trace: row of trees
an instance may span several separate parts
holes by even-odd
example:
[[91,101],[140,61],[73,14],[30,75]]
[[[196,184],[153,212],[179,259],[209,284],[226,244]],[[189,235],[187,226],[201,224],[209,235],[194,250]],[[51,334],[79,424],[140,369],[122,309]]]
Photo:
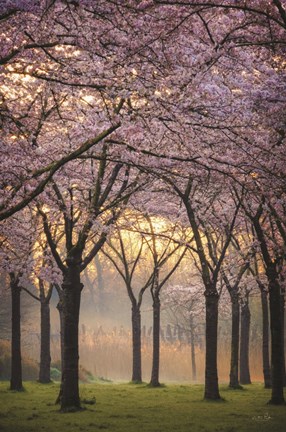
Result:
[[[271,3],[257,0],[251,7],[246,2],[145,1],[123,2],[59,1],[45,3],[8,2],[1,12],[5,42],[1,52],[1,119],[2,125],[1,162],[1,266],[10,276],[14,318],[19,316],[19,292],[36,278],[43,283],[56,285],[59,293],[62,330],[62,378],[61,406],[63,410],[80,407],[78,384],[78,326],[83,272],[107,243],[116,255],[110,256],[125,282],[134,312],[133,323],[134,347],[138,345],[140,297],[151,284],[154,306],[154,385],[158,380],[158,348],[159,292],[188,250],[200,272],[205,291],[206,349],[205,399],[220,399],[217,370],[217,331],[220,277],[225,282],[231,296],[233,315],[233,340],[231,386],[237,386],[238,330],[237,291],[242,278],[249,269],[257,279],[266,279],[270,302],[272,381],[272,403],[283,404],[283,328],[285,239],[285,65],[283,59],[286,17],[283,1],[276,0]],[[143,236],[134,262],[130,262],[119,234],[119,246],[113,244],[118,224],[126,214],[132,228],[132,211],[168,219],[188,232],[186,237],[178,239],[168,235],[173,246],[159,253],[154,246],[155,233]],[[153,269],[137,299],[132,292],[132,277],[146,241],[153,255]],[[179,249],[181,254],[174,266],[160,279],[161,266]],[[230,245],[239,258],[239,270],[233,273]],[[134,348],[134,362],[139,361],[139,349]],[[40,296],[43,302],[49,298],[49,291]],[[19,351],[19,339],[15,339],[14,349]],[[140,369],[133,378],[140,378]]]
[[[150,385],[159,386],[159,365],[160,337],[165,342],[165,336],[160,323],[160,306],[163,300],[164,315],[165,321],[167,313],[178,334],[174,337],[169,324],[166,331],[166,340],[172,342],[175,338],[182,342],[190,344],[192,351],[192,379],[196,381],[196,346],[201,350],[204,345],[202,338],[205,325],[203,317],[205,313],[201,275],[193,264],[190,269],[190,262],[194,257],[188,257],[187,247],[182,246],[182,230],[167,223],[165,219],[151,218],[129,212],[128,216],[121,219],[121,225],[113,232],[112,241],[107,241],[97,258],[84,274],[83,280],[88,291],[85,295],[84,320],[90,319],[86,313],[86,304],[93,303],[89,310],[93,315],[96,308],[98,321],[108,313],[98,314],[100,309],[108,307],[113,309],[113,314],[117,312],[116,304],[127,313],[122,296],[122,287],[116,274],[122,278],[127,293],[131,301],[132,316],[133,354],[132,382],[142,382],[141,361],[141,321],[140,312],[147,288],[150,293],[144,303],[144,312],[150,308],[149,301],[153,301],[153,324],[148,333],[153,330],[153,370]],[[250,384],[249,357],[250,322],[249,296],[257,298],[261,289],[263,352],[264,367],[263,367],[265,387],[271,387],[269,359],[268,317],[267,294],[263,281],[263,273],[254,278],[253,270],[257,264],[255,260],[249,261],[240,261],[241,256],[237,254],[237,243],[230,246],[223,274],[218,283],[220,326],[232,317],[230,380],[229,384],[231,388],[240,388],[239,382],[243,384]],[[54,284],[44,287],[43,279],[39,279],[37,289],[30,280],[31,289],[21,288],[41,303],[41,324],[40,329],[41,341],[39,382],[50,383],[50,301]],[[109,281],[108,299],[101,285],[102,272]],[[228,352],[229,328],[222,327],[225,343],[223,350]],[[17,366],[13,376],[20,377],[20,366]],[[13,358],[17,358],[20,364],[21,357],[13,351]],[[146,341],[146,329],[143,328],[142,338]],[[13,315],[20,326],[19,315]],[[22,388],[22,381],[18,380],[18,388]],[[107,262],[103,263],[104,257],[108,257],[109,267]],[[239,333],[240,315],[242,329]],[[154,255],[159,259],[154,264]],[[30,308],[31,313],[35,314],[35,310]],[[114,267],[116,273],[111,269],[110,265]],[[82,339],[85,333],[83,325]],[[244,271],[247,266],[248,276]],[[7,325],[7,319],[2,322]],[[166,288],[162,289],[169,280]],[[96,295],[96,304],[93,302]],[[235,288],[235,299],[233,292]]]

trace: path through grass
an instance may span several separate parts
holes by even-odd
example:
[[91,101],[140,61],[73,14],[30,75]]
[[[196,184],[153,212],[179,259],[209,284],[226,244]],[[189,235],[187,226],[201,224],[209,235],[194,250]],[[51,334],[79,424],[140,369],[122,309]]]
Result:
[[222,402],[206,402],[202,400],[203,392],[203,385],[170,385],[160,388],[150,388],[145,385],[121,384],[89,384],[81,385],[81,399],[89,401],[96,397],[96,405],[85,404],[86,410],[77,413],[63,414],[59,412],[58,407],[53,404],[59,388],[58,384],[42,385],[38,383],[25,383],[26,392],[16,393],[9,391],[7,382],[1,382],[0,387],[0,432],[52,432],[56,431],[67,432],[95,432],[99,430],[104,430],[112,432],[280,432],[286,431],[286,406],[281,407],[265,405],[271,394],[259,384],[247,385],[244,390],[229,390],[225,385],[221,389],[221,394],[226,400]]

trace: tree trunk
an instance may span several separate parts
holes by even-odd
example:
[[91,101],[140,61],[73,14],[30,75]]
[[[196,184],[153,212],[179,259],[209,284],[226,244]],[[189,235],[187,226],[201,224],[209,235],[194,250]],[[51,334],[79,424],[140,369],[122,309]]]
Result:
[[278,281],[278,276],[273,264],[273,268],[267,268],[266,272],[269,283],[269,292],[270,314],[271,338],[271,359],[272,393],[269,403],[271,404],[280,405],[285,403],[283,391],[284,365],[283,366],[284,358],[284,346],[282,339],[282,335],[281,304],[282,298]]
[[195,341],[194,328],[193,317],[191,314],[190,316],[189,324],[190,328],[190,338],[191,352],[191,356],[192,374],[192,381],[196,381],[197,379],[196,361],[195,350]]
[[51,362],[50,349],[50,308],[49,303],[45,301],[41,301],[41,337],[40,360],[39,383],[51,383],[50,374],[50,366]]
[[20,306],[20,302],[21,290],[18,284],[18,280],[16,279],[14,275],[10,275],[11,282],[10,285],[11,289],[12,305],[12,330],[11,353],[11,371],[10,390],[14,390],[19,391],[23,390],[22,379],[22,373],[21,350],[21,323]]
[[63,291],[63,333],[64,343],[62,372],[63,386],[62,384],[61,411],[70,411],[80,409],[79,387],[78,380],[79,353],[78,340],[78,331],[81,291],[83,287],[80,281],[80,273],[78,267],[75,265],[69,265],[68,269],[65,275],[62,287]]
[[260,286],[261,294],[262,316],[262,350],[263,368],[264,384],[265,388],[271,388],[271,373],[270,364],[269,357],[270,359],[269,352],[269,319],[268,306],[267,293],[262,285]]
[[160,386],[159,379],[159,372],[160,350],[160,302],[159,297],[155,295],[153,301],[153,352],[152,367],[151,380],[150,384],[155,387]]
[[268,246],[258,218],[254,218],[253,221],[256,232],[260,245],[266,269],[266,274],[268,282],[269,294],[270,316],[271,342],[271,367],[272,389],[272,394],[269,403],[271,404],[280,405],[285,404],[283,390],[284,368],[283,364],[284,358],[284,344],[282,340],[282,331],[281,308],[282,295],[281,288],[279,284],[279,276],[277,272],[276,264],[272,260],[268,250]]
[[205,391],[204,398],[206,399],[215,400],[220,399],[218,384],[217,363],[217,338],[218,316],[218,306],[219,296],[215,287],[210,287],[205,291],[206,305],[206,354],[205,377]]
[[241,388],[239,384],[238,370],[239,364],[239,339],[240,317],[240,311],[238,295],[237,294],[233,294],[231,299],[232,303],[232,324],[231,347],[231,351],[230,374],[230,378],[229,387],[234,389]]
[[248,299],[241,305],[241,327],[240,350],[240,384],[251,384],[249,364],[249,348],[250,326],[250,321],[251,317],[249,307]]
[[132,333],[133,353],[133,357],[132,378],[132,382],[142,383],[142,377],[141,354],[141,316],[140,309],[137,305],[133,304],[132,309]]
[[63,305],[63,301],[61,296],[57,305],[57,308],[59,312],[60,324],[60,337],[61,357],[61,381],[60,390],[57,398],[55,403],[57,404],[61,404],[63,389],[63,384],[64,378],[63,380],[64,362],[64,322]]
[[285,304],[284,293],[283,291],[283,296],[281,296],[281,335],[283,351],[283,385],[285,388],[286,384],[286,378],[285,359],[285,349],[284,345],[285,337],[285,314]]

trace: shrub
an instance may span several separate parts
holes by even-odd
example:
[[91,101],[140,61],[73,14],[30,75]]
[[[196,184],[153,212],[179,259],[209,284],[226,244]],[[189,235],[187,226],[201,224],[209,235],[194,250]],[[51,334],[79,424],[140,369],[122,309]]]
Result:
[[58,368],[54,367],[51,367],[50,372],[51,379],[54,381],[60,381],[61,379],[61,372]]

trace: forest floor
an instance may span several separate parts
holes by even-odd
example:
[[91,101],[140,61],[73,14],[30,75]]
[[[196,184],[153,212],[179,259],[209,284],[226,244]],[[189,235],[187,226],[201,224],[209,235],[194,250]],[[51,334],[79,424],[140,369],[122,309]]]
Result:
[[220,387],[221,395],[225,400],[218,402],[209,402],[203,401],[203,385],[169,385],[158,388],[151,388],[146,385],[108,383],[104,384],[92,383],[80,385],[80,394],[83,405],[86,409],[80,412],[64,414],[59,412],[59,407],[54,404],[59,388],[59,384],[55,383],[44,385],[37,383],[25,382],[25,391],[19,393],[8,391],[8,382],[0,382],[0,431],[7,432],[52,432],[56,431],[67,432],[79,431],[94,432],[101,430],[116,432],[255,432],[285,432],[286,416],[286,406],[277,406],[267,405],[270,395],[270,391],[264,389],[262,384],[254,384],[247,386],[242,390],[229,390],[226,385]]

